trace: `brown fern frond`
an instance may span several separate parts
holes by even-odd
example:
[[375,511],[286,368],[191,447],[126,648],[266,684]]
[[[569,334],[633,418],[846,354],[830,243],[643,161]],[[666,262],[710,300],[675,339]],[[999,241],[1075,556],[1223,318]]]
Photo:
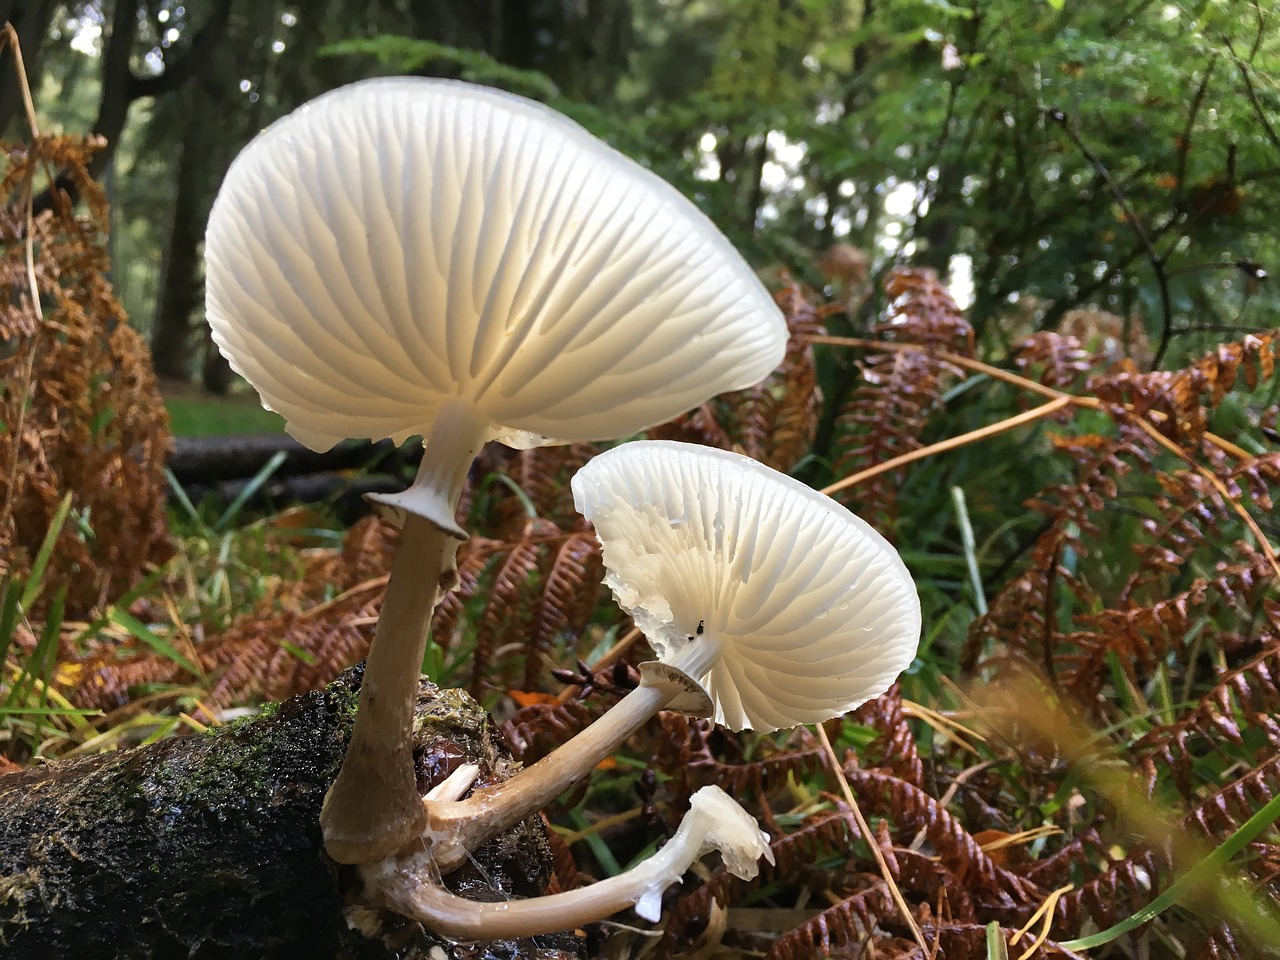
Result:
[[818,385],[816,364],[811,337],[827,333],[819,311],[796,284],[792,283],[778,293],[776,298],[786,317],[790,333],[787,353],[782,365],[774,375],[777,381],[771,392],[775,403],[771,412],[771,428],[759,459],[778,470],[788,473],[812,447],[816,433],[822,396]]
[[727,394],[711,402],[716,421],[721,424],[730,447],[784,472],[788,471],[810,449],[817,427],[820,396],[811,336],[826,333],[818,311],[797,284],[791,282],[775,295],[788,326],[789,336],[787,351],[780,366],[761,382],[753,387]]
[[893,848],[892,853],[896,869],[896,880],[905,894],[909,892],[919,897],[924,905],[928,905],[936,922],[978,922],[978,913],[964,884],[958,883],[955,875],[935,858],[908,848]]
[[530,653],[526,661],[524,689],[534,689],[541,678],[539,655],[550,650],[553,642],[563,634],[578,634],[583,630],[601,601],[603,566],[599,542],[592,532],[568,535],[556,549],[542,582],[541,593],[535,602],[528,640]]
[[924,784],[924,766],[919,754],[914,734],[904,711],[900,684],[895,683],[886,693],[864,704],[848,717],[854,722],[875,728],[881,736],[861,750],[862,765],[883,771],[922,788]]
[[1220,924],[1206,939],[1197,956],[1199,960],[1247,960],[1252,955],[1246,946],[1239,942],[1228,924]]
[[1191,799],[1194,788],[1191,767],[1196,758],[1221,738],[1240,744],[1245,728],[1263,737],[1276,749],[1280,749],[1280,654],[1280,639],[1270,633],[1264,637],[1262,650],[1240,666],[1227,672],[1197,703],[1173,722],[1159,725],[1147,733],[1132,746],[1130,755],[1147,770],[1149,784],[1158,776],[1156,760],[1166,765],[1185,799]]
[[1256,765],[1230,783],[1225,785],[1203,800],[1184,820],[1185,827],[1197,827],[1207,839],[1214,842],[1231,834],[1280,791],[1280,750],[1271,750],[1270,755],[1259,759]]
[[1184,370],[1139,373],[1132,363],[1121,363],[1116,371],[1091,378],[1089,390],[1105,402],[1128,405],[1136,414],[1149,416],[1167,437],[1185,447],[1197,448],[1207,429],[1208,416],[1241,379],[1250,391],[1273,376],[1280,345],[1276,331],[1248,335],[1239,342],[1223,344]]
[[988,613],[976,621],[961,654],[965,670],[974,669],[984,648],[994,648],[996,657],[1012,657],[1029,663],[1044,665],[1047,675],[1056,676],[1059,633],[1055,612],[1060,594],[1077,593],[1085,603],[1092,603],[1085,586],[1062,565],[1062,558],[1068,551],[1077,556],[1088,556],[1088,541],[1097,531],[1094,515],[1115,501],[1121,480],[1137,466],[1146,466],[1142,448],[1133,446],[1131,434],[1112,437],[1090,434],[1068,438],[1055,438],[1054,446],[1077,464],[1077,482],[1051,487],[1026,505],[1047,518],[1046,525],[1030,549],[1023,567],[991,601]]
[[819,956],[825,957],[856,944],[864,944],[874,938],[876,955],[880,957],[883,937],[875,935],[877,926],[887,917],[892,917],[895,908],[883,881],[871,883],[864,889],[843,898],[837,903],[824,909],[816,916],[795,927],[777,939],[766,955],[766,960],[805,960]]
[[992,903],[1008,906],[1038,901],[1043,895],[1033,883],[996,863],[952,813],[921,788],[904,780],[876,771],[845,767],[845,773],[864,811],[877,813],[912,833],[923,831],[939,860],[964,884],[977,903]]
[[[1159,857],[1147,847],[1139,845],[1125,856],[1092,873],[1089,879],[1059,899],[1055,909],[1055,931],[1079,931],[1086,917],[1101,929],[1111,926],[1147,905],[1153,897],[1152,887],[1153,879],[1168,869],[1168,861]],[[1077,862],[1076,870],[1083,865]]]
[[1014,361],[1018,367],[1044,385],[1060,389],[1067,389],[1080,385],[1085,375],[1096,367],[1099,358],[1084,349],[1078,338],[1057,332],[1043,331],[1034,334],[1015,346]]
[[[835,857],[841,858],[856,839],[849,818],[839,813],[828,813],[811,817],[791,834],[773,838],[770,844],[775,863],[760,862],[761,872],[754,880],[742,881],[721,868],[703,885],[687,893],[682,893],[664,913],[668,917],[663,937],[658,946],[658,956],[682,956],[703,931],[713,903],[728,904],[736,897],[775,878],[791,882],[816,874],[815,865],[823,859]],[[821,877],[820,885],[825,887],[829,878]]]
[[562,703],[549,702],[533,704],[518,710],[502,726],[503,733],[516,758],[530,764],[544,756],[588,726],[608,708],[606,704],[573,699]]
[[1239,464],[1225,474],[1232,494],[1242,498],[1247,497],[1257,509],[1268,513],[1274,510],[1274,489],[1280,486],[1280,451],[1256,456]]
[[505,549],[505,541],[489,538],[471,537],[460,547],[457,558],[458,586],[441,599],[434,612],[432,627],[432,638],[447,655],[455,652],[464,641],[461,634],[464,624],[465,607],[480,591],[481,577],[495,554]]
[[787,351],[781,365],[760,383],[746,389],[722,395],[669,422],[650,429],[647,435],[654,439],[668,439],[726,449],[734,449],[786,473],[810,448],[816,431],[821,398],[811,337],[826,332],[819,311],[797,284],[789,283],[774,295],[787,321],[789,336]]
[[1079,702],[1092,703],[1104,681],[1109,657],[1119,657],[1121,667],[1135,684],[1142,675],[1148,675],[1173,651],[1182,651],[1195,620],[1260,609],[1269,583],[1269,565],[1261,557],[1222,568],[1211,578],[1196,578],[1188,588],[1158,600],[1079,615],[1077,621],[1081,629],[1061,637],[1065,649],[1057,654],[1058,675],[1066,690]]
[[[64,670],[72,697],[81,705],[120,706],[132,690],[145,685],[199,683],[209,706],[284,698],[322,685],[366,655],[375,628],[395,541],[394,528],[370,518],[352,527],[340,552],[314,554],[302,580],[274,592],[253,611],[237,619],[192,649],[201,674],[193,678],[176,662],[132,639],[97,649]],[[598,606],[601,573],[598,543],[590,532],[563,533],[550,521],[526,518],[513,540],[472,537],[461,546],[457,561],[459,586],[443,598],[433,617],[432,636],[447,664],[466,665],[465,679],[475,686],[538,688],[544,681],[546,655],[560,638],[569,637],[573,648]],[[504,665],[501,670],[488,670],[496,658]]]
[[[934,926],[930,931],[938,945],[938,956],[953,960],[986,960],[990,955],[987,945],[987,929],[985,925],[968,923],[948,923]],[[1052,960],[1057,957],[1069,960],[1079,960],[1083,955],[1067,950],[1050,941],[1040,946],[1034,955],[1035,960]],[[1010,943],[1014,934],[1013,930],[1001,927],[999,934],[1006,944]],[[1018,947],[1009,947],[1009,956],[1019,956]],[[1019,945],[1025,948],[1027,941],[1023,940]]]
[[369,516],[352,527],[339,550],[314,555],[301,579],[272,595],[254,610],[236,619],[223,630],[186,650],[201,670],[195,678],[177,662],[131,638],[112,644],[100,644],[84,656],[64,662],[61,673],[68,681],[64,688],[73,701],[86,707],[113,708],[125,704],[137,687],[199,683],[203,687],[202,700],[209,707],[285,698],[326,684],[344,669],[364,657],[373,634],[395,538],[393,527]]
[[768,792],[786,783],[788,775],[800,779],[809,776],[822,767],[825,755],[819,749],[796,749],[778,752],[750,762],[726,763],[707,750],[692,761],[691,767],[701,783],[714,783],[734,795],[749,795]]
[[[837,416],[832,457],[837,477],[850,475],[918,448],[921,434],[946,385],[961,374],[957,367],[936,357],[935,350],[946,350],[967,356],[973,353],[973,331],[935,274],[930,270],[900,270],[890,274],[885,286],[892,303],[889,317],[874,330],[887,340],[918,345],[920,350],[895,350],[875,354],[862,361],[863,383],[851,393]],[[897,512],[897,490],[901,485],[901,471],[892,471],[836,495],[884,533],[891,532]]]
[[[806,927],[811,935],[822,938],[833,917],[847,933],[850,920],[862,939],[876,931],[876,949],[888,944],[885,929],[896,929],[905,937],[905,926],[882,877],[862,870],[850,859],[843,867],[826,873],[826,884],[811,871],[803,877],[816,891],[820,890],[833,906],[786,934],[774,949],[788,951],[792,945],[783,942],[793,938],[802,945],[806,939]],[[927,933],[929,927],[939,922],[976,922],[975,908],[965,888],[947,868],[935,859],[916,850],[891,845],[886,821],[880,821],[878,840],[895,881],[906,902],[911,905],[918,925]],[[867,897],[879,894],[877,901],[867,903]]]
[[[65,497],[69,495],[71,512],[56,541],[35,616],[60,589],[66,590],[65,615],[75,619],[127,591],[151,565],[170,555],[166,523],[164,466],[170,443],[168,421],[143,340],[129,325],[109,282],[110,266],[105,243],[107,208],[104,191],[87,174],[89,159],[103,144],[100,138],[40,137],[28,146],[6,145],[4,174],[0,181],[0,292],[0,420],[7,428],[0,431],[0,569],[25,576]],[[66,172],[89,203],[81,217],[62,201],[27,224],[27,201],[46,184],[49,170]]]
[[708,402],[666,423],[653,427],[645,433],[649,438],[691,443],[723,449],[732,449],[733,442],[726,430],[717,419],[717,413],[712,403]]
[[[483,516],[473,516],[471,528],[484,530],[490,536],[508,539],[516,539],[529,516],[528,509],[531,504],[535,516],[548,520],[563,530],[580,529],[584,522],[574,509],[569,483],[572,477],[598,450],[595,444],[575,443],[539,447],[513,452],[492,453],[488,447],[485,452],[487,460],[475,473],[489,502]],[[491,481],[491,472],[504,476],[524,495],[523,499],[504,483]]]
[[580,871],[569,846],[552,827],[544,813],[543,818],[546,825],[546,836],[551,855],[552,876],[546,893],[551,894],[571,890],[592,882],[593,879]]
[[530,602],[541,557],[546,548],[546,539],[560,532],[548,521],[533,519],[526,522],[522,538],[496,552],[492,573],[484,578],[484,609],[477,622],[471,656],[472,672],[468,689],[478,697],[485,686],[494,683],[504,687],[503,679],[491,674],[489,669],[496,652],[511,644],[522,645],[529,625]]

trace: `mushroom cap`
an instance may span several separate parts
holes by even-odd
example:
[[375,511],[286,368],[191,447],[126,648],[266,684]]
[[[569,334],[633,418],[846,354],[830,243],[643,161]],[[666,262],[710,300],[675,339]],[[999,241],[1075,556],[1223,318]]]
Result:
[[213,207],[206,236],[208,317],[218,348],[305,445],[321,450],[346,437],[404,438],[428,432],[440,405],[459,397],[491,425],[489,436],[517,446],[620,437],[668,419],[715,394],[757,383],[783,359],[786,323],[759,279],[708,219],[671,186],[548,107],[504,92],[456,81],[385,77],[342,87],[304,105],[259,134],[232,163]]
[[[884,692],[915,657],[921,626],[920,603],[911,577],[894,548],[873,528],[828,497],[749,458],[731,452],[670,441],[639,441],[620,445],[588,462],[571,480],[576,509],[594,523],[607,571],[605,581],[665,662],[710,663],[694,674],[715,702],[715,721],[732,729],[773,730],[835,717]],[[695,644],[720,645],[718,659],[688,658]]]

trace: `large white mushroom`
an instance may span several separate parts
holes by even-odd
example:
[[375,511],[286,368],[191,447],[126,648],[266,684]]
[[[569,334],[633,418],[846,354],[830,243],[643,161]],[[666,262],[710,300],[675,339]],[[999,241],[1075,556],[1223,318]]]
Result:
[[490,438],[518,446],[621,437],[662,421],[719,393],[756,383],[779,363],[785,350],[786,324],[757,277],[704,215],[670,186],[544,105],[461,82],[397,78],[356,83],[306,104],[259,135],[233,162],[214,205],[206,236],[208,317],[219,349],[303,443],[319,450],[347,437],[424,437],[426,451],[414,486],[384,500],[404,516],[403,532],[364,678],[355,728],[341,772],[326,800],[322,817],[328,853],[343,863],[376,861],[415,837],[426,824],[411,765],[409,726],[431,611],[451,580],[457,543],[466,536],[455,522],[456,503],[475,453]]
[[913,660],[921,629],[920,602],[910,575],[894,548],[875,530],[832,499],[747,457],[706,447],[667,441],[638,441],[621,445],[591,460],[572,480],[576,508],[592,521],[603,548],[607,585],[657,651],[659,661],[642,665],[641,684],[588,729],[512,779],[451,803],[428,803],[434,856],[447,869],[485,838],[549,802],[662,708],[704,713],[728,728],[769,731],[833,718],[884,692]]

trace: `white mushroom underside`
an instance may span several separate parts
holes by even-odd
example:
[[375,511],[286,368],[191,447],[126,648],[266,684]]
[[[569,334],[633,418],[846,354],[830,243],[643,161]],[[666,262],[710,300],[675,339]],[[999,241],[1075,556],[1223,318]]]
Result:
[[324,95],[267,129],[233,163],[213,210],[207,236],[209,318],[217,345],[302,441],[319,449],[348,436],[405,438],[426,430],[446,396],[472,402],[499,435],[528,445],[541,436],[577,441],[625,435],[668,418],[715,393],[754,384],[782,359],[786,325],[758,279],[708,220],[672,187],[545,106],[486,88],[449,81],[397,78],[366,81]]
[[732,728],[775,729],[834,717],[883,692],[913,659],[920,632],[920,607],[912,580],[894,549],[867,524],[825,496],[746,457],[713,449],[663,441],[627,443],[594,459],[572,480],[576,506],[596,527],[608,573],[605,581],[666,662],[685,660],[689,644],[719,644],[722,656],[700,680],[714,699],[717,722]]

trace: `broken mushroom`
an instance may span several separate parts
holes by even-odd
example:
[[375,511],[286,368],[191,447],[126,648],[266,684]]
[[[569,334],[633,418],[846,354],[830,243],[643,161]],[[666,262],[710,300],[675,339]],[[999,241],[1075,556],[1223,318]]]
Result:
[[693,862],[712,850],[719,851],[726,869],[739,879],[750,880],[758,874],[758,861],[762,856],[774,863],[768,836],[759,829],[757,822],[719,787],[706,786],[693,793],[689,809],[673,837],[655,854],[623,873],[575,890],[536,898],[498,902],[478,902],[455,895],[439,885],[432,875],[436,868],[430,848],[363,868],[365,887],[386,906],[436,932],[459,939],[484,940],[550,933],[602,919],[633,905],[640,916],[652,922],[659,920],[664,890],[678,882]]
[[413,777],[409,736],[413,700],[434,605],[453,582],[456,546],[465,536],[453,514],[473,458],[487,439],[519,446],[610,438],[637,432],[723,392],[756,383],[780,362],[785,348],[786,324],[761,283],[710,221],[673,188],[551,109],[519,97],[456,81],[393,77],[346,86],[304,105],[260,134],[233,162],[214,204],[206,237],[207,313],[218,348],[305,445],[322,450],[342,439],[423,436],[426,450],[416,480],[404,493],[378,498],[403,518],[403,531],[367,664],[353,737],[322,814],[327,851],[339,862],[377,861],[416,836],[426,822]]
[[893,547],[865,522],[828,497],[743,455],[671,441],[638,441],[621,445],[591,460],[572,480],[576,508],[594,523],[607,572],[605,582],[654,647],[660,661],[641,665],[641,684],[581,734],[510,779],[460,801],[427,803],[434,854],[443,869],[456,864],[485,838],[539,809],[591,769],[660,709],[678,709],[711,717],[731,730],[773,730],[834,718],[883,693],[914,658],[921,627],[920,603],[909,572]]

